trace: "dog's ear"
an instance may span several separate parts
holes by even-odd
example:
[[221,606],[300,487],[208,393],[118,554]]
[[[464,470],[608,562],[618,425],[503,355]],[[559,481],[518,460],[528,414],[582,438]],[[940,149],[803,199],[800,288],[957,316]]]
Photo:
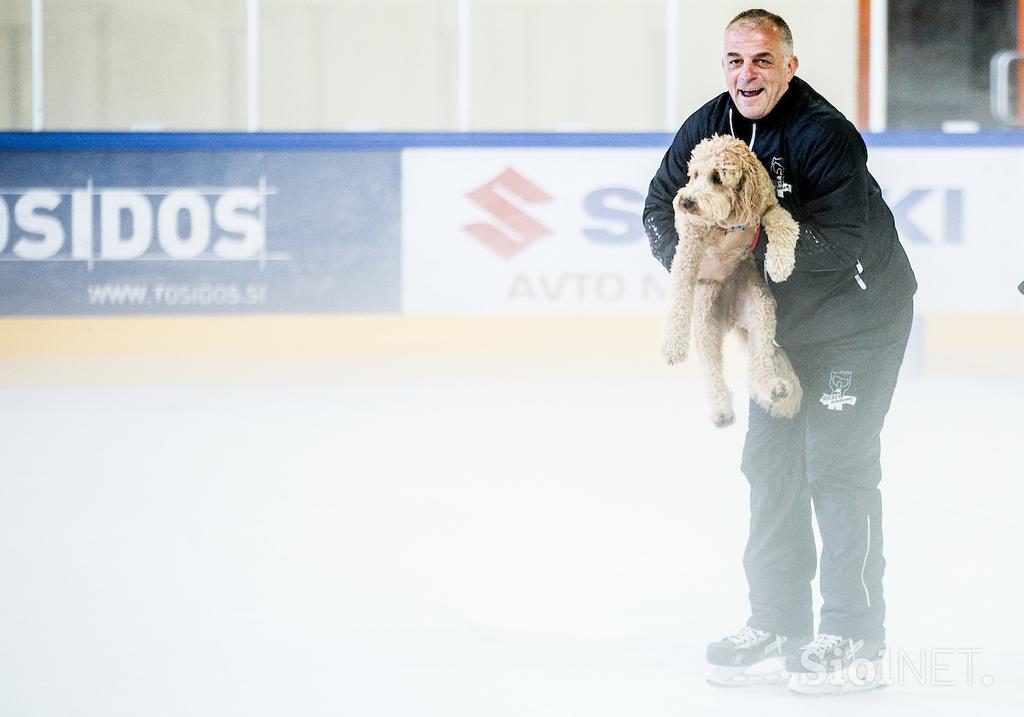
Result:
[[775,204],[774,189],[768,174],[755,155],[751,152],[745,152],[740,155],[741,181],[737,188],[737,197],[735,211],[740,223],[747,224],[754,224],[759,221],[767,209]]

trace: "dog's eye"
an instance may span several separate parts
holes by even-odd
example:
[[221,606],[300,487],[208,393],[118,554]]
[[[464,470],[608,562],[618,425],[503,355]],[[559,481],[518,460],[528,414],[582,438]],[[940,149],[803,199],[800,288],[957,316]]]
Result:
[[712,183],[717,184],[721,184],[722,180],[720,175],[716,170],[711,176]]

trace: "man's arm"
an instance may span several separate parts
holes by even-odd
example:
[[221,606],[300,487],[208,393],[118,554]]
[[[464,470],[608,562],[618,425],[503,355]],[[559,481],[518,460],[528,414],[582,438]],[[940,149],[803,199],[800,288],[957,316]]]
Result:
[[803,187],[803,198],[797,218],[801,231],[796,250],[796,271],[841,271],[855,267],[862,254],[868,236],[870,180],[866,164],[867,150],[859,134],[849,123],[837,121],[816,128],[814,140],[795,158],[797,180]]
[[674,211],[672,203],[679,189],[686,184],[688,161],[694,147],[700,140],[698,133],[692,127],[692,117],[678,131],[649,187],[643,214],[643,225],[649,241],[652,254],[663,264],[666,269],[670,269],[678,241],[674,220]]

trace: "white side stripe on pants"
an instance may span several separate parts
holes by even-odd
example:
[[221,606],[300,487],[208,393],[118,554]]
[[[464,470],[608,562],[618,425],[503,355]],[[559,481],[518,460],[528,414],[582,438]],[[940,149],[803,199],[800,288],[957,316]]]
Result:
[[867,544],[861,574],[861,579],[864,590],[867,606],[867,607],[871,608],[871,602],[870,595],[864,576],[871,544],[871,529],[870,514],[867,517]]

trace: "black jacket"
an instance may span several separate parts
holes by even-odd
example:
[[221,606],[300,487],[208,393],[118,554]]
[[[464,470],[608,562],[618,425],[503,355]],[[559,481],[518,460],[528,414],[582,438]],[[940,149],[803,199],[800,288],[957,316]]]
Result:
[[[739,113],[727,92],[712,100],[688,118],[677,133],[649,187],[643,218],[653,254],[669,269],[678,239],[675,232],[672,199],[687,180],[687,165],[694,145],[714,134],[732,134],[750,143],[773,179],[779,201],[801,225],[794,273],[782,284],[766,278],[777,301],[777,342],[783,346],[799,346],[850,337],[885,325],[915,292],[918,284],[896,233],[893,216],[866,165],[867,151],[861,135],[839,111],[801,79],[794,77],[778,104],[767,116],[753,123]],[[754,252],[762,274],[765,243],[762,238]]]

